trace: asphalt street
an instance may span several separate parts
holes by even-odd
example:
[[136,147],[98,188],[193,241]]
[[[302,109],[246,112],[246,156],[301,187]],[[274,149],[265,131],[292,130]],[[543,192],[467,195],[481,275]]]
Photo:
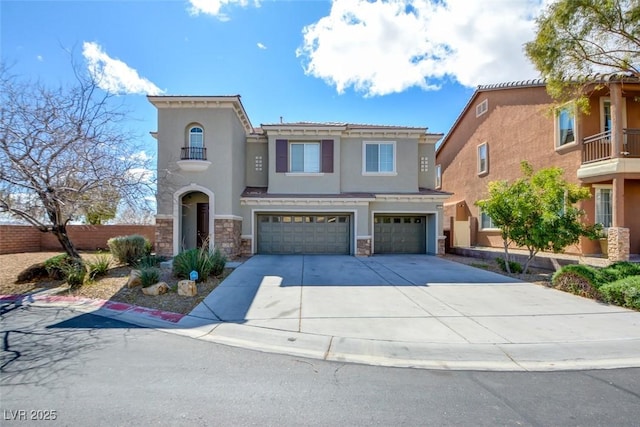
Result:
[[[324,361],[241,349],[139,327],[115,320],[57,307],[15,306],[4,304],[1,317],[2,348],[0,419],[2,425],[179,425],[260,426],[307,425],[382,425],[565,426],[640,426],[640,369],[538,372],[489,372],[433,370],[379,367]],[[38,421],[46,417],[56,420]]]

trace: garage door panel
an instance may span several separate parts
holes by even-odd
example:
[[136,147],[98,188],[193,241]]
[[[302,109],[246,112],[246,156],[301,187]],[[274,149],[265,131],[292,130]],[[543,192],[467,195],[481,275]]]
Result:
[[350,253],[350,218],[348,214],[339,215],[335,214],[260,214],[258,218],[258,252],[276,254],[299,254],[303,253],[314,254],[346,254]]
[[426,253],[426,218],[422,216],[379,215],[374,216],[374,253]]

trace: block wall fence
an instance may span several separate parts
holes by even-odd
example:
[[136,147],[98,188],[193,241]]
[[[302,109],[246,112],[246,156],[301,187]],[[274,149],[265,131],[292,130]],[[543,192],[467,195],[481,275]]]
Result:
[[[67,227],[70,238],[78,250],[92,251],[102,249],[107,249],[107,240],[112,237],[138,234],[148,238],[155,248],[155,225],[101,225],[97,226],[87,225],[72,225]],[[43,233],[34,227],[26,225],[0,225],[0,254],[6,254],[26,252],[53,251],[61,251],[62,249],[56,237],[51,233]]]

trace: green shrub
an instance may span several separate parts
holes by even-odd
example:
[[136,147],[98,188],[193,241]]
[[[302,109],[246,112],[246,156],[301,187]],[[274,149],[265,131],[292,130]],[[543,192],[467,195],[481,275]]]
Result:
[[93,280],[97,277],[106,275],[111,264],[112,259],[109,254],[95,254],[93,261],[87,261],[86,263],[88,271],[89,279]]
[[153,250],[153,244],[147,239],[145,239],[144,251],[144,255],[146,256],[150,256],[152,254]]
[[617,262],[612,264],[604,269],[602,270],[612,270],[616,271],[620,278],[623,278],[631,276],[636,276],[640,275],[640,264],[626,261]]
[[44,263],[45,268],[50,278],[58,280],[66,278],[65,268],[72,264],[72,258],[67,254],[61,254],[47,259]]
[[[511,273],[513,273],[518,274],[522,272],[522,266],[517,262],[513,261],[509,261],[509,266]],[[498,264],[502,271],[507,271],[505,261],[503,258],[499,257],[495,259],[496,263]]]
[[610,303],[626,307],[637,310],[640,310],[640,275],[634,275],[609,283],[603,285],[599,290],[601,292],[603,300]]
[[206,247],[204,248],[187,250],[182,252],[175,257],[173,261],[173,272],[175,276],[185,279],[189,279],[191,271],[198,271],[198,281],[205,281],[210,275],[217,276],[221,274],[227,261],[226,257],[218,248],[211,254]]
[[132,265],[145,255],[145,247],[149,241],[140,235],[131,235],[129,236],[120,236],[109,239],[107,243],[109,247],[110,251],[114,258],[120,262],[128,265]]
[[66,280],[68,284],[71,288],[76,288],[81,286],[84,282],[87,270],[82,260],[77,260],[67,265],[63,265],[63,271],[65,275]]
[[158,267],[161,262],[166,260],[166,258],[161,256],[147,254],[141,258],[134,264],[135,268],[140,269],[150,267]]
[[595,268],[590,266],[574,264],[568,265],[557,271],[552,277],[552,284],[554,288],[581,296],[596,299],[600,299],[600,295],[598,288],[602,285],[600,272]]
[[140,269],[140,278],[142,286],[146,288],[159,282],[160,275],[160,269],[153,267],[146,267]]

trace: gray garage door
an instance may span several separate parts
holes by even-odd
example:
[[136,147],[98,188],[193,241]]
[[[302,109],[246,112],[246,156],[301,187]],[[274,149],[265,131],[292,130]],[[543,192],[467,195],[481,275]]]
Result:
[[350,214],[260,214],[258,218],[258,254],[350,254]]
[[388,253],[426,253],[426,216],[392,215],[376,215],[374,218],[374,252],[379,254]]

